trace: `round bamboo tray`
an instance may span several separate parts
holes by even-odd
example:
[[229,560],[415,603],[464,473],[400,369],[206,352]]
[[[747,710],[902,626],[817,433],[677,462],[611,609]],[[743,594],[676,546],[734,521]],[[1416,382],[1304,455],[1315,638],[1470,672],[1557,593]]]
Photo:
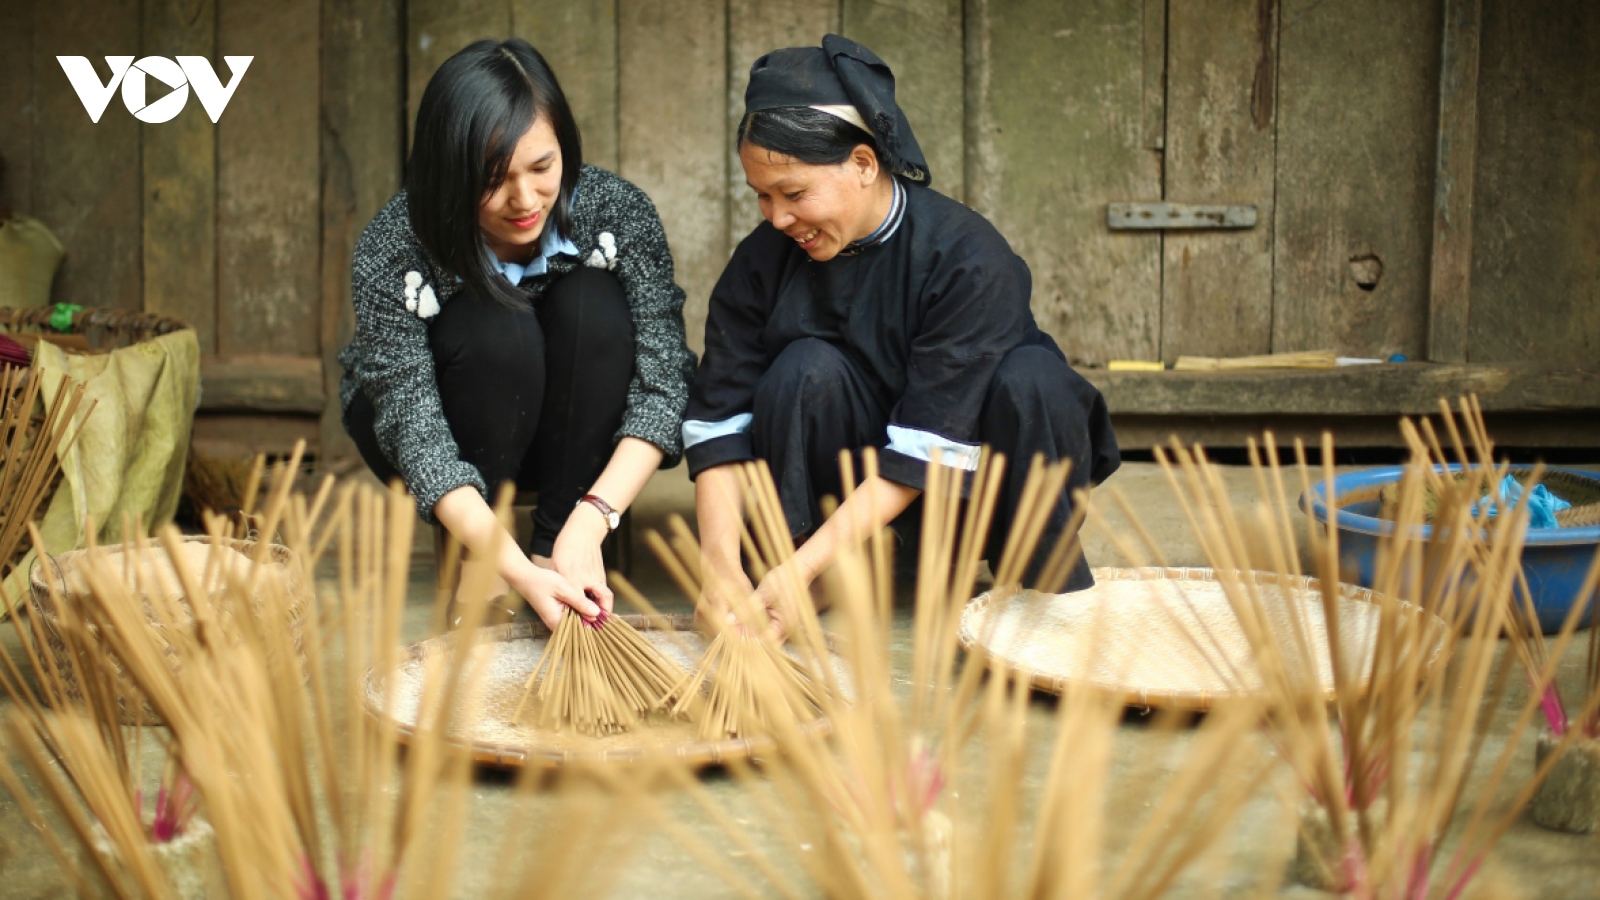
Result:
[[[1260,684],[1246,636],[1237,624],[1215,571],[1208,568],[1147,568],[1095,568],[1096,587],[1072,594],[1040,594],[1030,590],[1000,598],[986,592],[968,603],[962,615],[958,638],[968,652],[981,652],[1028,676],[1035,689],[1060,694],[1074,682],[1111,692],[1132,706],[1204,710],[1224,700],[1258,693]],[[1329,700],[1334,693],[1318,579],[1285,577],[1253,571],[1244,577],[1262,587],[1261,598],[1289,665],[1298,665],[1289,602],[1298,604],[1320,681]],[[1376,639],[1379,612],[1370,589],[1340,584],[1340,645],[1348,671],[1367,672]],[[1430,614],[1423,625],[1432,632],[1431,650],[1420,671],[1439,661],[1446,624]],[[1419,608],[1402,601],[1400,609],[1423,614]]]
[[[490,627],[478,632],[478,652],[489,654],[477,699],[479,710],[470,735],[453,737],[458,746],[466,746],[477,764],[501,768],[555,768],[576,763],[624,764],[651,758],[672,757],[694,767],[715,766],[773,751],[774,740],[763,735],[702,742],[693,723],[654,721],[640,729],[602,737],[568,732],[551,732],[509,721],[551,633],[538,619]],[[367,713],[395,725],[400,742],[407,745],[414,737],[425,660],[432,654],[451,652],[460,632],[449,632],[406,647],[391,680],[370,669],[366,680]],[[697,630],[692,616],[670,615],[661,617],[678,639],[669,638],[646,617],[632,614],[619,616],[640,631],[672,661],[687,671],[698,661],[708,642]],[[800,726],[807,735],[824,739],[832,728],[826,718],[820,717]],[[840,658],[834,655],[834,668],[848,701],[852,689]],[[386,715],[384,695],[393,685],[392,716]]]
[[[57,594],[67,603],[78,607],[88,586],[82,572],[89,559],[90,550],[76,550],[36,561],[30,572],[30,614],[38,616],[43,625],[46,646],[61,680],[66,699],[76,702],[84,699],[72,655],[62,635],[59,611],[51,595],[51,577]],[[303,632],[299,621],[314,599],[312,589],[304,577],[298,555],[283,545],[267,544],[267,563],[287,595],[294,647],[300,653]],[[148,704],[124,674],[123,666],[112,654],[106,654],[122,724],[162,725],[164,721]],[[161,633],[166,629],[147,595],[142,598],[144,616],[175,673],[181,671],[181,662],[174,647]],[[253,540],[227,539],[223,545],[253,560],[259,543]],[[143,564],[147,566],[169,559],[163,547],[152,541]],[[192,606],[180,595],[175,606],[184,619],[176,624],[181,628],[192,622]],[[212,539],[206,535],[184,537],[184,543],[211,547]],[[124,544],[97,548],[99,553],[115,553],[130,545]],[[224,581],[213,582],[212,597],[222,594]],[[130,591],[138,595],[139,587],[130,581]]]

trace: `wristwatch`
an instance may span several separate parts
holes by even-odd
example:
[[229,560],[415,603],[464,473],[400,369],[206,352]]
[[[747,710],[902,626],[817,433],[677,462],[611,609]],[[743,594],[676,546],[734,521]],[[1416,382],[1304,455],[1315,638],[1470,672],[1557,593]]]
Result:
[[577,506],[588,502],[601,512],[605,519],[609,531],[614,531],[618,528],[620,523],[621,513],[612,508],[605,500],[594,494],[586,494],[579,500]]

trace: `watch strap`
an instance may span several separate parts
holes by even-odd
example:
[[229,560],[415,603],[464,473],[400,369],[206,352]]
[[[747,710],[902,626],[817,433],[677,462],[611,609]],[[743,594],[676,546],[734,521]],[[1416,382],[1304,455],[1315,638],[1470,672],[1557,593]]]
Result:
[[618,527],[620,514],[602,498],[594,494],[586,494],[577,503],[589,503],[600,511],[605,519],[609,531],[614,531]]

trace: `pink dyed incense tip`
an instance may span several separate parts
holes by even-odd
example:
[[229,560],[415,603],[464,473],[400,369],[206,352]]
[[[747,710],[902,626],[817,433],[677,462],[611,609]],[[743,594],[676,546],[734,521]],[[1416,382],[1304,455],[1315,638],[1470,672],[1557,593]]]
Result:
[[1568,720],[1555,683],[1551,682],[1544,690],[1541,700],[1542,708],[1548,723],[1553,733],[1558,737],[1564,734],[1568,726]]

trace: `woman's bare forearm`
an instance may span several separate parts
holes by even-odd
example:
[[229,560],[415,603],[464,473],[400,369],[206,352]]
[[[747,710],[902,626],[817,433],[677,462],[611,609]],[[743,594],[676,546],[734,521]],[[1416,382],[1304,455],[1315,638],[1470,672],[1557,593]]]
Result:
[[624,437],[619,442],[607,466],[591,487],[590,492],[600,497],[619,512],[631,506],[650,478],[659,468],[664,457],[663,451],[647,441],[633,437]]
[[809,582],[830,565],[839,553],[865,540],[884,527],[908,507],[921,494],[919,490],[874,475],[863,481],[845,502],[798,548],[794,561]]
[[705,470],[696,478],[696,510],[702,554],[708,567],[727,572],[740,566],[740,533],[743,521],[743,508],[736,465],[729,464]]
[[503,577],[510,577],[520,564],[528,562],[523,557],[513,534],[501,526],[492,509],[475,487],[465,484],[446,493],[434,506],[434,516],[457,541],[473,555],[487,559],[491,551],[495,551],[496,570]]
[[[660,465],[664,455],[658,447],[636,437],[624,437],[618,444],[609,462],[599,477],[590,487],[588,492],[602,499],[613,509],[620,513],[629,508]],[[603,516],[593,504],[580,503],[570,512],[567,527],[579,527],[586,536],[597,542],[609,532]]]

